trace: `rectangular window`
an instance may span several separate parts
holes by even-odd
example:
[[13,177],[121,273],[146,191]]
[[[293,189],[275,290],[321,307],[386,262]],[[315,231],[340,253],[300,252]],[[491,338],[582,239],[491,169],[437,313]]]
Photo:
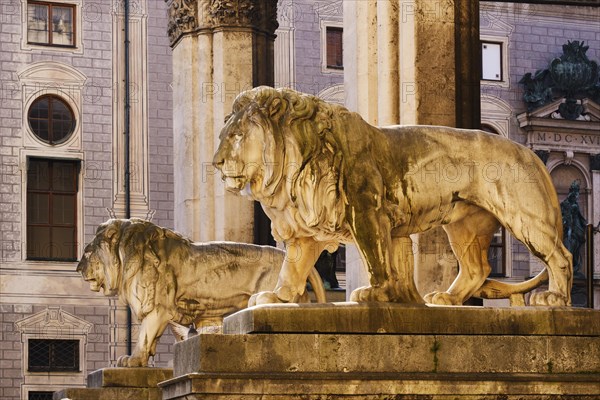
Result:
[[79,165],[77,161],[30,158],[28,165],[27,196],[27,259],[36,260],[77,261],[77,211],[76,207],[77,201]]
[[502,43],[486,42],[481,42],[482,58],[482,80],[499,81],[503,81],[502,60]]
[[27,2],[27,42],[33,44],[71,47],[75,47],[75,6],[66,4],[44,2],[32,1]]
[[30,339],[28,342],[28,371],[33,372],[61,372],[68,371],[79,372],[79,340],[60,340],[38,339]]
[[53,393],[55,392],[49,391],[31,391],[29,392],[28,393],[28,400],[53,400]]
[[491,267],[491,271],[490,276],[499,277],[506,277],[505,264],[505,248],[504,244],[505,232],[504,228],[501,227],[494,235],[488,251],[488,261]]
[[326,27],[326,64],[327,68],[339,69],[343,69],[343,29],[335,27]]

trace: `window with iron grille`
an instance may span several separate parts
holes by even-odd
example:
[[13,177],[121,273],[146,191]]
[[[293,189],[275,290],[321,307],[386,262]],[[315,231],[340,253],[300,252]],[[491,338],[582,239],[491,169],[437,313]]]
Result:
[[28,342],[28,372],[60,372],[71,371],[75,372],[79,371],[79,340],[30,339]]
[[52,400],[53,398],[53,393],[55,392],[47,391],[32,391],[28,392],[28,400]]
[[75,47],[75,5],[48,2],[38,1],[28,1],[27,6],[27,42],[38,45],[43,45],[69,47]]
[[79,161],[30,158],[28,168],[27,193],[27,260],[76,261],[77,257],[77,206]]

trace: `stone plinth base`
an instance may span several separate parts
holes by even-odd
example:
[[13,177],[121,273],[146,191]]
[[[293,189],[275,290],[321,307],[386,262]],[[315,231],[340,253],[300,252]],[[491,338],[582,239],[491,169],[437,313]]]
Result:
[[53,400],[69,399],[72,400],[114,400],[118,399],[155,400],[162,400],[162,390],[158,387],[158,383],[172,378],[173,374],[172,369],[156,368],[106,368],[92,372],[88,376],[87,388],[70,388],[54,393]]
[[225,319],[224,334],[209,334],[197,336],[175,345],[174,378],[161,384],[164,399],[380,399],[442,400],[525,399],[547,400],[568,399],[598,399],[600,391],[600,312],[577,309],[446,307],[407,306],[391,304],[347,304],[262,306],[246,309]]

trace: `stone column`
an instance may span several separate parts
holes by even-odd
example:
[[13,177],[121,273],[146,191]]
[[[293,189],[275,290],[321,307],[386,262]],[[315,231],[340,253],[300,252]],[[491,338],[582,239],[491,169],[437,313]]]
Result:
[[[479,3],[466,0],[454,0],[407,2],[396,0],[374,0],[366,2],[344,2],[344,52],[346,104],[349,108],[360,113],[368,122],[378,125],[397,124],[428,124],[470,128],[478,128],[480,119],[479,78],[480,51],[479,46]],[[446,289],[454,278],[456,271],[456,263],[444,232],[439,228],[413,237],[414,242],[417,286],[423,294],[433,290]],[[367,283],[364,272],[357,274],[350,264],[347,277],[349,291]],[[358,255],[350,249],[348,260],[359,260]],[[432,179],[442,179],[442,176],[431,175]]]
[[167,0],[169,8],[169,19],[168,32],[173,50],[174,147],[175,229],[195,240],[202,241],[225,239],[235,241],[252,242],[254,238],[254,204],[246,199],[227,193],[211,163],[213,155],[218,145],[218,135],[238,93],[261,84],[273,85],[273,50],[274,32],[277,27],[276,14],[276,2],[252,0]]

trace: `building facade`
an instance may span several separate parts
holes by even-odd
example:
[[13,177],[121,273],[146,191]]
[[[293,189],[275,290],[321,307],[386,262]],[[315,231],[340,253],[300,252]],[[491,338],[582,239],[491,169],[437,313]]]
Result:
[[[126,310],[114,299],[92,292],[74,269],[85,245],[93,238],[97,226],[111,217],[125,217],[127,196],[132,216],[144,218],[171,229],[175,226],[174,181],[181,171],[173,171],[173,133],[172,61],[167,32],[167,4],[162,0],[132,0],[128,29],[132,46],[126,72],[123,1],[95,2],[84,0],[37,1],[7,0],[0,2],[0,101],[1,172],[0,201],[0,398],[9,400],[42,399],[55,390],[71,386],[84,386],[87,373],[113,364],[127,350]],[[531,147],[544,158],[562,201],[567,195],[572,181],[580,181],[579,207],[588,223],[600,222],[600,115],[597,97],[591,92],[579,93],[576,101],[583,109],[575,119],[564,118],[558,110],[567,99],[557,89],[547,102],[532,107],[522,98],[528,87],[520,82],[526,74],[549,68],[552,60],[564,54],[563,45],[570,41],[585,41],[587,59],[600,61],[600,7],[482,2],[480,12],[484,75],[481,84],[481,121],[484,129]],[[344,87],[344,1],[279,0],[274,65],[275,85],[293,88],[344,104],[349,87]],[[518,282],[538,272],[541,265],[507,232],[499,231],[491,258],[497,278]],[[168,366],[173,338],[166,334],[159,346],[153,365]],[[401,22],[408,23],[415,11],[404,3]],[[130,136],[129,169],[125,168],[126,130]],[[595,236],[596,260],[600,259],[600,235]],[[594,272],[597,278],[600,272],[597,260]],[[596,283],[596,309],[600,299]],[[127,192],[126,175],[132,175]],[[431,9],[433,19],[440,10]]]
[[[127,28],[124,22],[123,1],[97,2],[78,0],[43,1],[9,0],[0,2],[0,87],[1,91],[0,132],[1,139],[0,240],[0,398],[14,400],[51,398],[51,392],[64,387],[85,385],[87,373],[112,364],[126,351],[126,311],[116,300],[91,291],[75,270],[84,246],[94,237],[96,227],[111,217],[125,217],[125,198],[129,197],[131,216],[148,218],[165,227],[173,227],[172,94],[170,89],[172,64],[166,30],[166,4],[157,0],[131,1]],[[126,27],[131,45],[127,79],[124,34]],[[126,130],[129,136],[129,172],[125,167]],[[158,356],[154,364],[165,366],[169,359]],[[125,183],[126,171],[131,176],[128,196]],[[159,352],[169,354],[167,340]],[[125,95],[127,86],[129,90],[129,101]],[[129,109],[129,125],[125,120]]]
[[[578,87],[576,82],[568,83],[573,78],[559,71],[565,64],[592,71],[592,62],[600,63],[600,6],[585,6],[481,2],[480,33],[482,44],[481,119],[483,129],[509,138],[534,150],[546,164],[561,202],[565,200],[574,181],[579,182],[580,192],[578,203],[582,215],[587,223],[597,225],[600,221],[600,192],[598,167],[595,161],[600,150],[600,121],[598,114],[599,89],[598,76],[590,72],[589,81]],[[491,258],[495,274],[508,280],[521,280],[534,275],[541,270],[542,264],[507,232],[499,231],[496,240],[497,251]],[[575,257],[581,260],[580,272],[576,276],[573,301],[585,306],[586,298],[583,279],[586,274],[585,245],[582,245]],[[598,278],[600,274],[600,233],[593,236],[595,252],[595,309],[600,306]],[[570,96],[581,108],[579,115],[568,115],[560,110]],[[522,167],[517,179],[528,179],[526,168]]]

